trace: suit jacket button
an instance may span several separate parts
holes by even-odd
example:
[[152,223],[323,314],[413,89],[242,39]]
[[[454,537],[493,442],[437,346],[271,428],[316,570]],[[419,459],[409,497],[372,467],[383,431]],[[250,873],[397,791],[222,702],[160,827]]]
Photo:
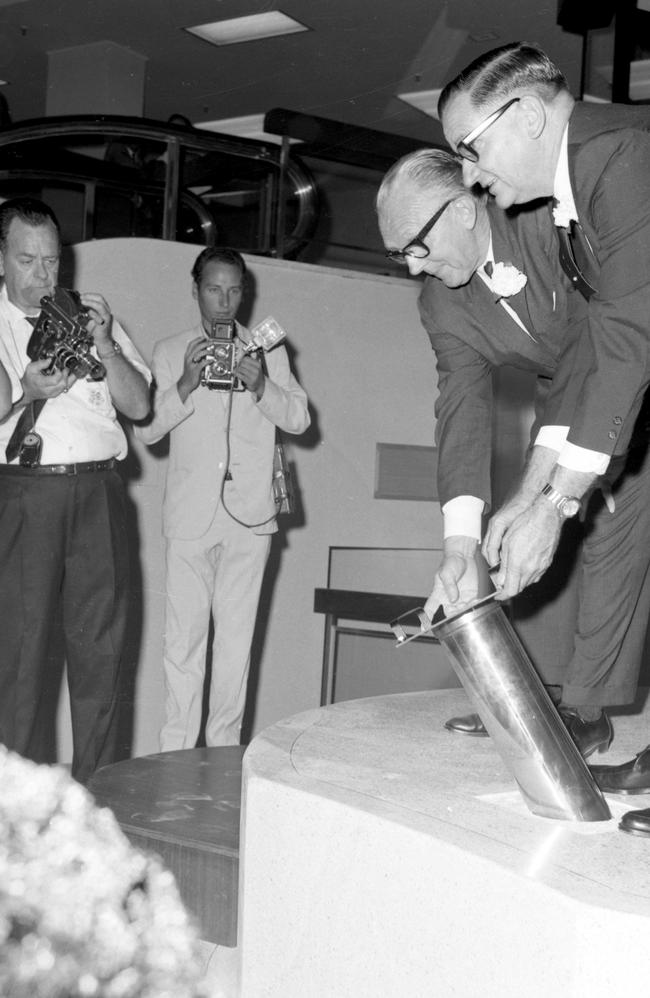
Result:
[[616,433],[615,431],[609,431],[608,433],[608,437],[611,439],[616,439],[617,434]]
[[620,425],[622,422],[622,418],[618,416],[617,416],[613,418],[613,423],[616,425]]

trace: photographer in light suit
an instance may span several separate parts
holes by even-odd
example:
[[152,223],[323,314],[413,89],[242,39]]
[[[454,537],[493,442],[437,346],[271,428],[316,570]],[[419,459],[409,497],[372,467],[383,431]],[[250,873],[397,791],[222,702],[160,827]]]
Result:
[[[170,433],[170,446],[163,510],[163,530],[166,541],[166,613],[163,659],[166,688],[166,719],[160,735],[161,751],[195,747],[200,730],[210,614],[213,621],[212,672],[205,738],[208,746],[239,745],[250,659],[250,651],[261,586],[278,514],[271,486],[276,427],[291,434],[301,434],[310,424],[306,395],[291,372],[286,351],[281,344],[262,357],[243,353],[251,333],[234,320],[246,290],[246,264],[239,252],[225,248],[205,248],[192,267],[193,292],[201,317],[196,327],[156,343],[152,363],[156,387],[151,423],[136,429],[138,438],[151,445]],[[211,367],[210,341],[214,322],[232,328],[235,355],[232,384],[216,391],[203,382]]]

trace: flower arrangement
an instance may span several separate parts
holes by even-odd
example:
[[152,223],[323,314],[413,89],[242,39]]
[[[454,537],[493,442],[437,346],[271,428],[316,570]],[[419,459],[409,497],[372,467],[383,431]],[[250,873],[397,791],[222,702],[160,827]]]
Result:
[[109,809],[96,807],[90,794],[60,767],[40,766],[0,747],[0,995],[16,998],[205,998],[198,935],[182,903],[172,874],[164,869],[157,859],[141,854],[130,845]]
[[492,289],[499,298],[509,297],[519,292],[527,284],[527,276],[520,271],[512,263],[503,263],[499,262],[494,264],[491,279],[491,285]]

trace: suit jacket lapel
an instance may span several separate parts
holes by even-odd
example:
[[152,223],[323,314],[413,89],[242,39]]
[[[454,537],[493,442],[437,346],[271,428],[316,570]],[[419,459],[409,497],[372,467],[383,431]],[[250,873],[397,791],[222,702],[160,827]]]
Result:
[[[507,243],[502,235],[501,227],[492,223],[492,241],[494,257],[496,262],[510,263],[525,274],[526,270],[525,262],[516,245]],[[530,286],[529,280],[521,291],[507,299],[507,303],[517,314],[531,336],[535,337],[535,324],[531,313],[529,300]],[[517,327],[522,335],[526,334]]]

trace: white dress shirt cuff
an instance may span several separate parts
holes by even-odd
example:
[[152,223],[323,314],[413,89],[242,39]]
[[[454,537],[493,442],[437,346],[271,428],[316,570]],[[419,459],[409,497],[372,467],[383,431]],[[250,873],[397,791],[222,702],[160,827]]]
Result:
[[610,455],[581,447],[567,442],[562,449],[558,458],[557,464],[570,470],[601,475],[606,472],[610,459]]
[[558,452],[558,464],[571,470],[602,475],[606,470],[609,464],[610,456],[604,453],[591,450],[567,442],[569,427],[548,425],[541,427],[534,442],[536,446],[545,446]]
[[567,426],[546,425],[541,427],[534,442],[535,446],[543,446],[556,451],[561,452],[566,443],[569,427]]
[[455,497],[442,506],[443,520],[443,539],[453,536],[464,536],[473,537],[480,543],[482,535],[482,516],[485,504],[483,500],[473,496],[468,495]]

